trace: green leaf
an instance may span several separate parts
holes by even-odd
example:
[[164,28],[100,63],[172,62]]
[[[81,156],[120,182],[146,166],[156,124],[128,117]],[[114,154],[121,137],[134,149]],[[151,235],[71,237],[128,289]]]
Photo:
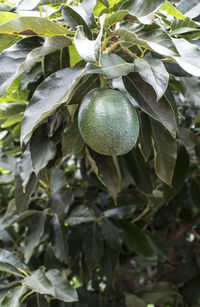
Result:
[[144,112],[140,112],[139,114],[140,118],[140,140],[141,152],[144,157],[145,161],[148,161],[149,158],[151,153],[152,148],[151,131],[151,127],[149,117]]
[[14,34],[18,36],[26,35],[30,35],[49,36],[62,35],[66,34],[71,33],[70,31],[63,27],[46,19],[39,17],[18,17],[1,25],[0,26],[0,33],[13,35]]
[[36,182],[36,177],[34,173],[32,173],[26,185],[26,189],[24,193],[24,188],[22,184],[22,180],[21,180],[20,176],[17,176],[16,188],[15,189],[15,195],[14,193],[16,206],[18,212],[22,212],[27,209],[29,204],[31,200],[31,196],[35,190],[37,181]]
[[119,11],[113,12],[111,15],[109,14],[106,15],[105,23],[104,27],[107,28],[108,28],[117,23],[123,21],[125,16],[128,15],[128,11],[124,10],[126,11],[121,10]]
[[9,306],[15,307],[19,307],[21,306],[20,301],[21,297],[29,290],[25,287],[16,287],[11,289],[4,295],[4,296],[0,303],[1,305],[1,307],[11,307]]
[[200,48],[195,45],[190,43],[187,41],[183,39],[173,39],[174,44],[175,44],[178,51],[180,55],[180,57],[178,57],[174,56],[173,59],[187,72],[195,76],[200,77],[200,64],[198,60],[200,56]]
[[155,304],[159,304],[171,302],[174,302],[175,297],[180,296],[175,286],[169,283],[165,282],[159,282],[161,283],[157,283],[148,285],[141,287],[141,289],[136,290],[136,294],[141,298],[148,304],[149,303]]
[[148,238],[154,252],[157,256],[162,258],[166,260],[170,260],[169,259],[168,249],[165,243],[160,237],[157,233],[153,233],[147,230],[145,230],[145,234],[147,238]]
[[13,254],[9,251],[5,249],[1,249],[0,247],[0,271],[9,272],[7,273],[13,274],[19,276],[21,275],[20,271],[17,269],[24,269],[25,267],[16,255]]
[[16,18],[20,16],[21,15],[10,12],[0,12],[0,25],[5,23]]
[[149,164],[144,159],[139,148],[138,147],[133,149],[129,153],[123,156],[123,158],[126,164],[128,170],[135,182],[135,183],[142,192],[149,194],[151,194],[153,189],[153,185],[151,176],[151,172]]
[[167,12],[167,14],[172,16],[176,18],[181,20],[185,20],[186,18],[183,14],[176,9],[170,2],[167,1],[162,5],[161,9]]
[[52,284],[45,274],[44,269],[42,268],[36,271],[29,276],[25,278],[24,279],[22,282],[23,285],[27,287],[32,289],[35,292],[37,292],[41,294],[54,295],[53,287]]
[[23,112],[25,110],[26,106],[24,103],[16,102],[9,103],[5,102],[1,102],[3,103],[0,103],[0,119],[6,119],[10,116],[14,116],[18,114],[19,113]]
[[67,261],[67,251],[68,253],[67,239],[66,232],[64,232],[65,229],[62,221],[61,223],[57,216],[55,216],[51,221],[51,228],[50,235],[50,239],[53,249],[55,255],[58,260],[64,263],[68,262]]
[[85,73],[89,74],[92,73],[102,74],[109,79],[111,79],[126,75],[131,72],[132,72],[136,69],[135,68],[134,64],[124,61],[121,57],[116,54],[102,54],[100,58],[100,66],[88,63],[86,67]]
[[164,0],[156,0],[152,1],[144,0],[129,0],[127,1],[126,1],[121,5],[120,10],[127,10],[129,14],[134,16],[138,19],[140,23],[149,24],[153,23],[153,18],[152,16],[155,11],[164,3]]
[[33,95],[29,104],[24,114],[24,118],[22,123],[21,134],[21,143],[27,143],[34,128],[35,128],[41,123],[43,119],[48,117],[55,111],[57,107],[66,102],[68,102],[74,89],[82,77],[83,73],[83,69],[73,68],[66,68],[52,74],[46,79],[43,82],[36,90]]
[[117,251],[121,251],[122,250],[123,236],[123,232],[122,230],[107,219],[103,219],[102,224],[102,233],[105,241],[108,246]]
[[[56,153],[56,148],[55,143],[51,140],[47,134],[47,132],[46,125],[42,125],[36,129],[33,134],[31,138],[30,146],[31,158],[34,171],[36,175],[47,165],[49,161],[53,159]],[[39,148],[40,150],[37,149]]]
[[98,63],[100,55],[101,49],[101,40],[103,32],[103,26],[105,18],[105,16],[102,16],[100,19],[100,23],[101,27],[98,35],[96,39],[97,40],[89,40],[85,35],[83,30],[83,26],[78,26],[76,33],[74,37],[74,43],[78,53],[86,62],[91,62]]
[[137,73],[133,73],[123,78],[124,86],[132,97],[133,97],[142,110],[153,118],[162,123],[162,125],[166,127],[174,138],[176,135],[176,123],[174,113],[171,107],[168,102],[164,96],[158,101],[155,93],[150,85],[143,81]]
[[[22,41],[14,46],[13,47],[10,51],[11,52],[6,52],[4,58],[2,65],[9,65],[9,66],[13,65],[13,61],[10,57],[12,53],[15,54],[17,50],[21,57],[20,61],[18,60],[12,70],[12,75],[11,72],[6,80],[4,76],[4,82],[1,84],[0,91],[1,94],[5,92],[13,82],[15,80],[23,73],[27,70],[33,65],[42,57],[57,50],[59,50],[67,46],[71,45],[71,40],[65,37],[66,36],[59,35],[61,36],[56,36],[50,37],[46,39],[43,46],[39,47],[36,45],[34,49],[32,45],[30,46],[31,50],[26,50],[24,44],[23,46],[23,41]],[[28,40],[24,40],[24,42],[28,47],[31,42],[29,38]],[[16,47],[20,46],[20,50]],[[24,57],[24,62],[23,60],[22,53]]]
[[3,174],[1,171],[0,178],[0,183],[8,183],[13,181],[14,180],[14,176],[16,164],[16,159],[14,157],[0,153],[0,167],[3,171],[4,170],[9,172],[7,174]]
[[65,220],[65,224],[69,224],[70,226],[77,225],[83,223],[87,223],[92,222],[96,220],[96,216],[91,208],[84,206],[76,206],[70,213],[68,218]]
[[26,237],[25,245],[25,249],[24,254],[25,262],[28,263],[32,255],[35,248],[40,242],[41,236],[43,235],[44,231],[44,226],[46,219],[47,213],[46,211],[42,211],[44,212],[38,214],[33,217],[29,225],[28,231]]
[[159,26],[155,24],[150,25],[146,26],[140,26],[133,24],[129,25],[126,25],[119,29],[114,31],[112,34],[118,36],[119,36],[125,41],[138,46],[149,49],[165,56],[175,56],[179,53],[178,52],[174,43],[169,35]]
[[66,277],[63,276],[58,270],[54,269],[50,270],[46,273],[47,278],[52,282],[54,296],[58,299],[68,303],[69,302],[74,302],[78,301],[78,296],[76,291],[70,284]]
[[[43,38],[33,37],[29,37],[18,42],[7,50],[4,51],[0,56],[0,95],[4,94],[5,92],[12,83],[20,74],[21,73],[16,73],[16,72],[20,66],[21,63],[23,63],[29,53],[30,52],[35,48],[40,47],[43,42]],[[29,68],[27,65],[25,69]],[[26,70],[22,70],[22,71],[21,74],[22,73]]]
[[103,212],[104,216],[108,218],[117,219],[122,219],[133,215],[136,210],[137,210],[139,205],[137,204],[133,204],[135,205],[128,205],[121,207],[110,209],[107,210]]
[[162,181],[171,186],[177,155],[177,144],[176,139],[174,139],[168,131],[158,122],[152,119],[151,118],[151,122],[153,137],[152,139],[153,141],[155,165],[155,168],[157,175]]
[[6,4],[2,3],[0,3],[0,11],[3,12],[7,12],[11,10],[12,8],[12,7]]
[[177,9],[181,11],[182,13],[188,17],[193,18],[198,17],[200,14],[200,4],[198,0],[193,0],[189,1],[185,0],[183,0],[177,5]]
[[144,232],[137,226],[126,220],[126,221],[121,222],[122,227],[124,230],[124,241],[128,248],[139,255],[146,257],[150,257],[150,258],[154,257],[154,253],[151,245]]
[[83,148],[84,144],[84,142],[80,134],[78,127],[77,120],[75,120],[71,123],[67,124],[67,126],[64,131],[62,139],[62,156],[66,158],[74,154],[78,154]]
[[184,284],[181,289],[181,292],[185,300],[188,304],[193,304],[197,303],[198,300],[200,296],[200,276],[198,275],[197,275]]
[[127,294],[125,297],[126,305],[128,307],[146,307],[146,306],[145,302],[135,295],[131,294]]
[[26,187],[29,181],[30,177],[34,170],[33,169],[31,157],[31,154],[29,148],[27,148],[21,155],[19,165],[20,171],[20,175],[22,182],[23,191],[25,194],[26,190]]
[[86,150],[87,157],[89,161],[93,171],[94,171],[98,178],[102,183],[103,185],[107,187],[108,191],[110,192],[112,196],[114,201],[116,202],[118,193],[119,191],[120,183],[120,179],[118,171],[116,170],[116,166],[113,160],[113,157],[105,156],[99,154],[91,150],[87,149]]
[[79,8],[75,6],[69,7],[71,6],[63,6],[62,9],[62,15],[66,24],[67,24],[75,31],[76,31],[76,27],[82,25],[85,33],[89,39],[92,39],[92,33],[89,26],[86,21],[87,19],[87,14],[81,5],[79,10],[76,8]]
[[174,172],[172,180],[171,187],[165,185],[163,189],[164,196],[164,200],[165,202],[169,202],[171,200],[179,193],[183,186],[185,182],[186,177],[188,172],[189,166],[189,156],[184,146],[180,146],[178,152],[178,154],[174,170]]
[[4,34],[0,33],[0,53],[6,49],[13,45],[18,41],[22,38],[15,35]]
[[135,71],[137,71],[143,80],[151,85],[155,91],[157,96],[157,100],[159,100],[164,94],[168,86],[169,79],[169,75],[164,65],[161,60],[157,59],[147,59],[143,58],[143,59],[138,58],[137,60],[136,58],[134,62],[135,66]]

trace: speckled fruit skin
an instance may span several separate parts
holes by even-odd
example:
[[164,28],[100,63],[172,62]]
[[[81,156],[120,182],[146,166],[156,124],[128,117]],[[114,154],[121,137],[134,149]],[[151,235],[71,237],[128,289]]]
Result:
[[103,155],[110,155],[112,156],[125,154],[131,150],[135,144],[137,140],[139,132],[139,122],[137,112],[126,97],[119,91],[111,89],[98,88],[92,90],[86,95],[81,103],[78,114],[78,124],[80,132],[86,144],[95,151]]

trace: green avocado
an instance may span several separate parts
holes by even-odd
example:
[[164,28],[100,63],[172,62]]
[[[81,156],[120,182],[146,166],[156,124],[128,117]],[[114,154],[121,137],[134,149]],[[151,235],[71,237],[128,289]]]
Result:
[[92,90],[86,95],[81,103],[78,114],[78,126],[81,134],[86,144],[95,151],[103,155],[108,155],[112,156],[125,154],[131,150],[136,143],[139,133],[139,122],[137,112],[130,102],[122,93],[117,90],[102,88],[97,88]]

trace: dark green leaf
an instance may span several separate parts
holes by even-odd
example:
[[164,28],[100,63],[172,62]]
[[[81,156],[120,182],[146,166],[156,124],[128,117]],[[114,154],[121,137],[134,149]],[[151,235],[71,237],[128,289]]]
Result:
[[174,113],[172,109],[167,100],[163,96],[158,102],[154,91],[151,86],[144,82],[137,73],[132,73],[125,77],[123,77],[123,81],[126,88],[129,93],[135,100],[142,110],[153,118],[162,123],[169,131],[174,138],[176,135],[176,123]]
[[42,211],[44,212],[38,214],[34,216],[29,225],[28,232],[26,237],[25,246],[25,250],[24,254],[25,262],[28,263],[33,253],[34,249],[40,242],[41,237],[43,234],[44,230],[44,226],[46,219],[47,212],[46,211]]
[[67,242],[67,236],[64,227],[63,223],[57,218],[59,217],[54,217],[51,222],[51,226],[50,239],[53,249],[55,255],[57,259],[58,259],[62,262],[66,263],[67,261],[67,253],[68,249]]
[[123,156],[123,158],[126,164],[127,168],[135,182],[139,189],[143,192],[148,194],[152,194],[151,193],[153,189],[153,185],[150,171],[150,167],[148,163],[144,159],[139,148],[138,147],[133,149],[132,150],[132,151],[127,154]]
[[135,71],[137,71],[142,79],[151,85],[155,91],[157,96],[157,100],[159,100],[164,94],[168,86],[169,76],[169,75],[164,65],[161,60],[157,59],[141,59],[139,58],[134,61],[135,67]]
[[96,217],[93,210],[91,208],[84,206],[76,206],[71,212],[69,216],[65,221],[65,223],[71,225],[71,226],[83,223],[88,223],[96,220]]
[[121,207],[110,209],[107,210],[103,212],[105,217],[110,218],[116,219],[120,219],[128,217],[133,215],[133,213],[137,210],[139,206],[138,204],[133,204],[135,205],[128,205]]
[[56,108],[62,104],[70,99],[70,95],[81,78],[83,70],[76,68],[65,68],[55,73],[50,75],[37,89],[34,94],[25,112],[24,117],[22,124],[21,137],[21,142],[27,142],[34,128],[39,125],[44,118],[46,118],[54,112]]
[[71,123],[68,123],[67,126],[64,131],[62,139],[62,153],[63,157],[67,158],[68,157],[71,155],[79,153],[83,148],[84,144],[84,142],[80,134],[78,127],[77,120],[75,120]]
[[149,2],[148,0],[144,0],[140,1],[141,0],[137,0],[131,1],[133,0],[127,0],[129,1],[125,1],[120,8],[120,10],[127,10],[129,14],[134,16],[137,17],[140,22],[146,24],[151,24],[153,21],[153,19],[151,15],[152,14],[164,3],[164,0],[156,0]]
[[15,255],[9,251],[5,249],[0,249],[0,271],[9,272],[7,273],[13,274],[19,276],[21,276],[21,274],[18,268],[20,269],[24,269],[25,267],[16,255]]
[[27,209],[29,204],[31,200],[31,196],[33,193],[36,187],[36,183],[37,183],[35,174],[32,173],[26,185],[26,190],[24,193],[24,189],[22,181],[20,177],[17,177],[16,187],[15,192],[15,199],[16,207],[18,212],[22,212]]
[[153,140],[154,153],[155,161],[155,169],[158,177],[164,182],[169,185],[171,185],[177,156],[177,143],[176,141],[166,129],[158,122],[152,119],[151,120],[151,124],[153,136],[152,140]]
[[146,306],[145,302],[135,295],[131,294],[127,294],[125,297],[126,302],[126,306],[129,307],[146,307]]
[[148,160],[150,156],[152,147],[151,132],[151,127],[150,123],[149,118],[144,112],[141,112],[139,113],[140,117],[140,137],[141,153],[143,154],[145,161],[149,161]]
[[14,288],[9,290],[3,298],[0,303],[1,305],[1,307],[19,307],[21,306],[20,301],[21,297],[26,293],[28,289],[24,287],[16,287]]
[[121,229],[116,226],[107,219],[103,219],[102,226],[102,233],[104,237],[104,239],[107,245],[115,250],[120,251],[121,251],[122,248],[121,248],[123,240],[123,233]]

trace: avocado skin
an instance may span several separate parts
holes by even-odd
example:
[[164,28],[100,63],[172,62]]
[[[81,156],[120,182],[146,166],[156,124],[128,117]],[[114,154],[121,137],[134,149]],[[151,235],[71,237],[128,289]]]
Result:
[[136,142],[139,134],[139,123],[138,116],[136,111],[128,99],[119,91],[111,89],[98,88],[92,90],[86,95],[81,103],[78,113],[78,126],[81,134],[86,144],[95,151],[103,155],[108,155],[113,156],[126,154],[128,152],[132,149]]

